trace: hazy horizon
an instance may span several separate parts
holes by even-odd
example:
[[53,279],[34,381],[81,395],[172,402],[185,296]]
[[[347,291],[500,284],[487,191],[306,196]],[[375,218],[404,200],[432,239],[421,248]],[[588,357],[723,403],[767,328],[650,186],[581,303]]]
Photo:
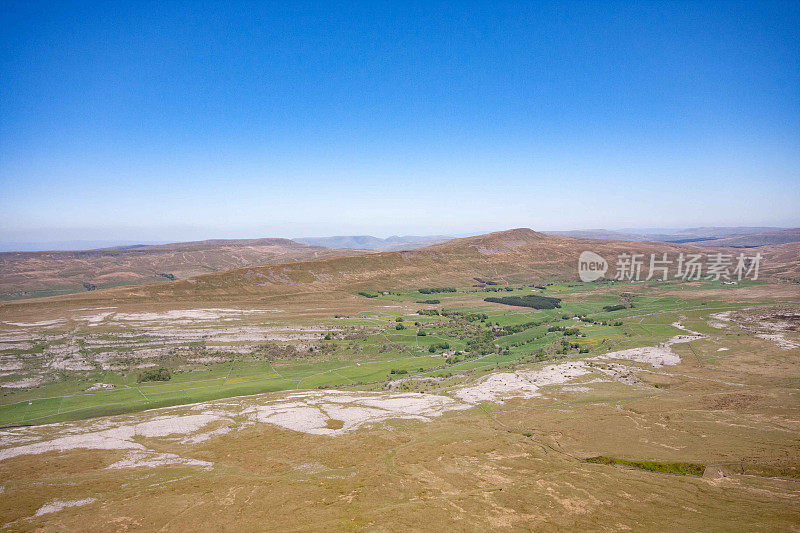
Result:
[[[152,245],[221,239],[243,239],[282,238],[291,240],[340,237],[375,237],[381,239],[396,237],[435,237],[458,238],[507,230],[516,228],[494,228],[485,230],[447,234],[443,233],[417,234],[406,232],[387,234],[377,234],[368,232],[347,234],[311,235],[285,235],[251,234],[240,236],[214,234],[214,236],[155,240],[143,239],[51,239],[7,240],[0,238],[0,252],[55,251],[76,251],[139,245]],[[761,228],[765,230],[794,229],[790,226],[679,226],[668,228],[629,227],[625,228],[607,228],[545,229],[529,228],[535,231],[550,233],[556,232],[609,231],[625,234],[667,234],[685,230],[711,227],[722,228]]]

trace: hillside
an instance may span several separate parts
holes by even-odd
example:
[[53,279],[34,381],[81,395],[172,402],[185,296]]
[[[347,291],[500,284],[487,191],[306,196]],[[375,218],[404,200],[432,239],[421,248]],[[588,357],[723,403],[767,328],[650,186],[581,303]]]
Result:
[[[680,253],[707,254],[710,250],[690,245],[649,242],[601,241],[549,236],[526,229],[515,229],[490,234],[453,240],[417,250],[325,257],[308,261],[274,263],[203,275],[172,283],[130,288],[122,287],[83,297],[100,298],[155,298],[167,301],[245,299],[257,296],[343,291],[411,288],[431,286],[468,286],[476,283],[475,278],[510,284],[544,281],[552,279],[577,280],[577,258],[583,250],[591,250],[606,258],[609,263],[608,277],[614,276],[616,256],[623,253],[668,254],[674,258]],[[797,249],[776,248],[760,250],[764,258],[762,275],[774,274],[783,277],[797,277]],[[737,253],[732,248],[725,253]]]
[[212,240],[145,246],[138,246],[84,251],[0,252],[0,299],[28,298],[86,291],[84,284],[98,288],[120,285],[150,283],[172,279],[184,279],[207,273],[277,262],[305,261],[338,255],[364,253],[359,251],[331,249],[306,245],[286,239],[249,239],[245,240]]
[[[687,244],[648,242],[605,241],[549,236],[524,228],[453,240],[417,250],[344,255],[324,257],[326,250],[309,250],[305,252],[323,256],[316,259],[277,262],[205,274],[168,283],[112,288],[69,296],[69,300],[82,306],[114,304],[149,305],[155,301],[167,304],[193,305],[197,302],[236,302],[269,301],[276,306],[294,306],[298,309],[316,308],[321,301],[330,300],[342,306],[342,298],[350,298],[357,290],[387,290],[453,286],[466,287],[488,280],[500,284],[516,284],[578,279],[577,264],[580,253],[586,250],[598,253],[609,262],[606,278],[614,278],[616,257],[624,253],[642,253],[648,262],[650,254],[668,254],[674,260],[678,254],[709,254],[717,251],[735,256],[743,251],[732,248],[709,249]],[[789,244],[759,248],[762,258],[760,279],[800,280],[800,243]],[[26,301],[24,308],[9,302],[0,306],[4,312],[34,314],[40,306],[51,307],[57,300]],[[277,253],[271,256],[280,261]]]
[[[255,269],[246,269],[200,277],[187,283],[197,290],[210,289],[216,291],[229,287],[250,291],[282,292],[286,290],[296,291],[298,286],[337,290],[359,288],[375,289],[474,284],[476,277],[510,284],[554,279],[577,280],[577,261],[581,251],[590,250],[602,255],[609,263],[608,278],[616,274],[614,263],[618,255],[625,253],[659,254],[667,253],[675,259],[679,253],[707,254],[711,250],[693,245],[651,242],[601,241],[550,236],[525,228],[521,228],[453,240],[416,250],[399,252],[383,252],[360,256],[337,257],[288,265],[268,265]],[[764,258],[763,275],[797,276],[798,250],[790,245],[760,250]],[[724,253],[737,254],[735,250],[723,249]]]

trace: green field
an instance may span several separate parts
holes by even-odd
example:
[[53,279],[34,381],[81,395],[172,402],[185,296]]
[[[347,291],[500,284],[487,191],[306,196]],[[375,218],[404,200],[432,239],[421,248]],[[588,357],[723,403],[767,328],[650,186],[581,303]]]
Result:
[[[250,394],[292,389],[339,388],[382,389],[395,379],[427,376],[457,379],[487,371],[554,359],[579,358],[609,351],[657,344],[681,332],[670,325],[681,317],[691,327],[703,332],[706,317],[715,311],[736,309],[743,304],[652,296],[646,287],[638,291],[628,307],[607,313],[602,307],[620,303],[617,293],[592,293],[593,284],[570,283],[547,285],[544,290],[529,286],[518,287],[460,288],[456,292],[372,291],[379,295],[368,299],[409,304],[432,297],[440,300],[440,305],[421,304],[417,307],[432,314],[408,313],[408,307],[382,313],[369,312],[318,322],[320,327],[370,328],[348,339],[336,334],[312,343],[313,351],[296,358],[271,358],[259,353],[230,355],[230,361],[189,364],[179,358],[158,359],[158,364],[172,370],[171,378],[165,382],[136,382],[141,373],[133,368],[117,371],[61,372],[48,383],[22,390],[4,388],[0,406],[0,425],[40,424]],[[542,310],[483,302],[486,295],[528,295],[533,293],[561,297],[561,308]],[[2,355],[15,355],[32,360],[48,346],[46,341],[38,341],[25,350],[6,350]],[[126,339],[127,345],[156,346],[159,338],[137,334]],[[83,352],[96,354],[113,349],[86,345],[79,340]],[[108,390],[88,390],[95,382],[114,386]],[[187,341],[184,346],[202,348],[205,342]],[[114,340],[114,331],[96,338]]]

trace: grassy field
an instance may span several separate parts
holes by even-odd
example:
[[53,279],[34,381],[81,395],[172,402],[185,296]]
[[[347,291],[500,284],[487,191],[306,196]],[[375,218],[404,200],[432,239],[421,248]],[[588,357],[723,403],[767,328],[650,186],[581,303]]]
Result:
[[[77,343],[81,353],[96,357],[120,352],[119,337],[124,336],[124,349],[157,348],[165,341],[159,334],[127,326],[65,324],[76,333],[58,336],[47,330],[26,329],[33,341],[22,349],[6,348],[0,355],[26,362],[21,372],[5,376],[0,383],[47,373],[45,382],[26,389],[3,388],[0,403],[0,425],[42,424],[257,393],[295,389],[336,388],[382,389],[393,386],[391,381],[417,377],[472,378],[485,372],[556,359],[578,359],[614,350],[655,345],[681,332],[671,325],[679,319],[698,331],[707,332],[706,320],[711,313],[740,308],[745,304],[728,301],[702,300],[653,295],[650,286],[635,287],[636,292],[625,309],[607,312],[602,307],[620,304],[620,292],[604,292],[591,284],[565,283],[536,288],[532,286],[469,288],[426,295],[418,290],[373,292],[379,296],[365,300],[397,304],[383,312],[367,312],[312,322],[319,332],[330,330],[332,334],[303,343],[303,352],[296,357],[273,357],[255,350],[250,353],[234,353],[235,343],[221,347],[223,355],[218,362],[194,363],[179,355],[157,357],[150,363],[170,369],[172,378],[165,382],[138,382],[141,372],[132,365],[117,370],[57,371],[35,367],[44,352]],[[560,308],[541,310],[483,302],[486,296],[535,294],[559,296],[562,300]],[[208,341],[204,339],[182,342],[181,348],[203,351]],[[402,383],[400,388],[427,391],[438,385],[426,381],[422,384]],[[440,304],[416,304],[431,297],[439,300]],[[213,321],[206,328],[218,328],[227,324]],[[715,288],[713,282],[700,283],[701,288]],[[341,327],[354,328],[345,334],[335,330]],[[259,327],[258,323],[242,323],[242,327]],[[92,390],[99,382],[109,389]],[[281,327],[292,327],[286,319]],[[678,285],[677,289],[697,289]]]

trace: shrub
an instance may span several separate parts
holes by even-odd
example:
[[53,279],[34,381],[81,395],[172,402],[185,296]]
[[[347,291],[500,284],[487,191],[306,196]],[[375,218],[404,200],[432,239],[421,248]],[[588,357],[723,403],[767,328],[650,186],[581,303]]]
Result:
[[676,462],[638,461],[627,460],[604,456],[598,456],[585,459],[586,462],[599,464],[612,465],[622,465],[654,472],[684,475],[703,476],[705,469],[705,465],[696,463]]
[[424,330],[420,330],[417,332],[417,336],[426,336],[427,334]]

